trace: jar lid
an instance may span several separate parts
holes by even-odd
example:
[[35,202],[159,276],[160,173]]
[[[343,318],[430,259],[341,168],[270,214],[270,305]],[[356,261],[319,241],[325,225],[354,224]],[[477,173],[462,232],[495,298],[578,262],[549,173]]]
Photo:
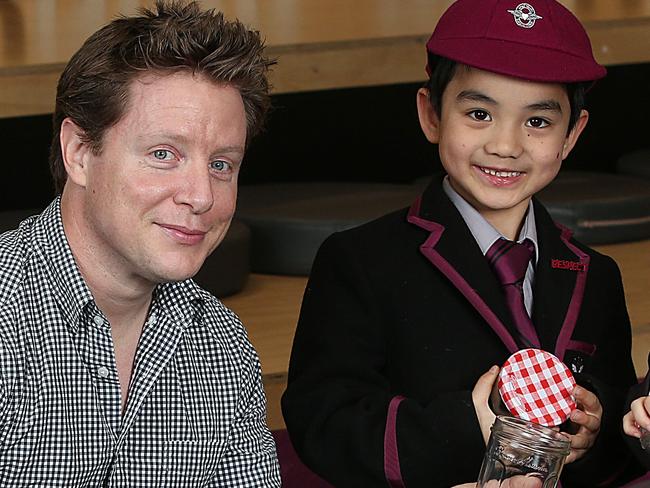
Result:
[[523,349],[511,355],[506,361],[501,369],[498,380],[498,389],[501,397],[508,410],[515,416],[545,426],[556,426],[566,421],[570,414],[577,406],[571,394],[576,385],[575,379],[567,366],[551,353],[537,349]]

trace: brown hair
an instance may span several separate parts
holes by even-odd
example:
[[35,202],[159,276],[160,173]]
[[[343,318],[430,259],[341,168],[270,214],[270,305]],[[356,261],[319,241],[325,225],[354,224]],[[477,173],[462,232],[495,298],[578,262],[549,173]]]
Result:
[[62,157],[59,137],[62,121],[69,116],[83,131],[83,138],[97,155],[101,152],[102,140],[105,131],[119,121],[126,111],[131,81],[146,71],[161,72],[175,72],[185,70],[201,74],[215,82],[228,84],[238,89],[242,97],[247,119],[247,142],[261,130],[270,104],[268,70],[275,62],[263,56],[264,44],[257,31],[250,30],[238,21],[225,21],[222,13],[212,10],[202,11],[195,1],[188,3],[175,1],[157,0],[155,10],[142,9],[140,16],[118,18],[94,33],[73,56],[65,68],[58,83],[55,112],[53,118],[53,138],[50,154],[50,167],[57,194],[62,192],[67,176]]

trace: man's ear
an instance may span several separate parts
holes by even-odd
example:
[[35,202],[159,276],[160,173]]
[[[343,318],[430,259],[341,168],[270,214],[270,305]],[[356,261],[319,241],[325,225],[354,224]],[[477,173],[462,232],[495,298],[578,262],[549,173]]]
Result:
[[429,90],[425,88],[420,88],[417,93],[417,106],[420,125],[424,134],[428,141],[435,144],[439,142],[439,118],[429,99]]
[[571,151],[575,145],[580,135],[583,131],[587,124],[589,118],[589,114],[585,109],[581,110],[581,111],[577,121],[567,136],[564,142],[562,153],[562,160],[566,159]]
[[60,130],[60,143],[63,162],[68,176],[68,180],[82,187],[86,187],[87,176],[88,160],[91,155],[91,149],[88,144],[83,139],[83,130],[68,117],[63,120]]

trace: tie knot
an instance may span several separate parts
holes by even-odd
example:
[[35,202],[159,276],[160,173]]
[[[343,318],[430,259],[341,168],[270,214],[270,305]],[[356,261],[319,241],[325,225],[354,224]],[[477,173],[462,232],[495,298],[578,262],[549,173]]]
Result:
[[486,254],[489,263],[502,285],[509,285],[523,282],[529,262],[533,255],[534,249],[533,243],[528,239],[524,240],[521,244],[504,239],[499,239],[491,246]]

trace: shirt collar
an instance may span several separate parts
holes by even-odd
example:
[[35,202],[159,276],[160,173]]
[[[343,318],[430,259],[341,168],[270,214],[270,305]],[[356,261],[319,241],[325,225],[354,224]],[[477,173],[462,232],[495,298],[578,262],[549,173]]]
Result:
[[201,325],[205,304],[209,297],[209,294],[196,284],[193,280],[189,279],[184,281],[163,283],[159,284],[154,291],[154,300],[159,313],[165,314],[175,323],[186,329],[194,325]]
[[34,248],[41,256],[45,263],[45,270],[48,276],[48,280],[65,321],[75,333],[78,328],[79,318],[86,306],[93,301],[92,295],[78,269],[64,231],[61,214],[60,195],[49,205],[33,223],[33,230]]
[[[443,189],[459,212],[479,246],[481,252],[485,255],[494,242],[501,238],[507,239],[496,229],[470,204],[459,194],[455,191],[449,182],[449,178],[447,175],[443,180]],[[537,262],[538,256],[538,244],[533,203],[531,198],[527,211],[517,242],[521,242],[526,239],[532,240],[535,248],[535,262]]]

